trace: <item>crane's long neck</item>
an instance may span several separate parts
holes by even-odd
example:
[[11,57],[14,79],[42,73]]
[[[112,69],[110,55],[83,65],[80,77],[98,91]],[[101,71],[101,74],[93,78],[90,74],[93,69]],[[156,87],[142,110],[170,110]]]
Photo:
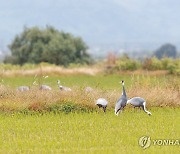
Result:
[[122,86],[123,88],[123,90],[122,95],[126,97],[127,96],[126,93],[124,85],[124,82]]
[[61,86],[61,84],[59,79],[57,82],[59,89]]
[[143,109],[148,115],[152,115],[151,112],[147,111],[146,106],[146,102],[144,102],[143,105]]

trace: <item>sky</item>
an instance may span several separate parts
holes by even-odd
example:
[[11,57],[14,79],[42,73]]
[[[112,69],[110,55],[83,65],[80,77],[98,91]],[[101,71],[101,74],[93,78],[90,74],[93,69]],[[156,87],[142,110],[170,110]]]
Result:
[[180,1],[176,0],[7,0],[9,1],[0,0],[0,50],[4,50],[8,44],[10,44],[15,36],[23,31],[23,26],[30,27],[34,26],[45,27],[46,25],[50,25],[60,30],[74,34],[75,36],[79,36],[83,38],[90,48],[103,46],[112,48],[129,46],[134,44],[140,48],[158,47],[157,45],[169,42],[176,45],[180,44]]

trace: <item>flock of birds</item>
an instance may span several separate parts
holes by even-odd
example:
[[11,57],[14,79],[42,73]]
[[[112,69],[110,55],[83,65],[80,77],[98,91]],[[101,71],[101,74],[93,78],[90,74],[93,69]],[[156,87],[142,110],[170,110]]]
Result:
[[[57,80],[57,83],[60,90],[65,91],[72,91],[72,89],[68,87],[62,86],[60,80]],[[30,87],[28,86],[20,86],[16,89],[21,92],[29,91],[30,89]],[[44,84],[40,86],[39,89],[42,90],[52,90],[52,88],[50,86],[46,85],[44,85]],[[33,82],[33,85],[37,85],[36,82],[37,81]]]
[[[145,99],[144,99],[140,97],[134,97],[130,99],[128,99],[125,89],[124,82],[123,80],[121,81],[122,87],[122,93],[121,97],[117,100],[115,107],[115,115],[117,115],[118,116],[121,111],[122,113],[122,111],[127,104],[130,104],[135,107],[134,108],[138,107],[144,109],[142,110],[148,114],[148,115],[152,115],[151,112],[147,111],[146,107],[146,103]],[[103,98],[100,98],[96,100],[96,105],[100,108],[102,108],[105,113],[107,108],[108,102],[107,100]],[[62,85],[60,81],[61,80],[57,80],[57,83],[60,90],[69,92],[73,90],[72,89],[68,87],[62,86]],[[26,86],[20,86],[16,89],[21,92],[28,91],[30,90],[30,87]],[[50,86],[46,85],[41,85],[39,89],[42,90],[52,90],[52,88]],[[86,87],[85,90],[85,92],[91,92],[94,90],[90,87]]]
[[[117,101],[115,107],[115,115],[117,115],[118,116],[121,111],[122,113],[122,111],[127,104],[131,104],[131,105],[135,107],[133,108],[137,107],[142,108],[144,112],[145,112],[149,115],[152,115],[151,112],[147,111],[146,106],[146,102],[143,98],[139,97],[134,97],[130,99],[128,99],[126,93],[123,79],[121,82],[122,84],[122,91],[123,89],[122,95]],[[96,102],[96,104],[99,108],[103,108],[104,112],[106,112],[106,107],[107,109],[108,102],[107,100],[103,98],[99,98]]]

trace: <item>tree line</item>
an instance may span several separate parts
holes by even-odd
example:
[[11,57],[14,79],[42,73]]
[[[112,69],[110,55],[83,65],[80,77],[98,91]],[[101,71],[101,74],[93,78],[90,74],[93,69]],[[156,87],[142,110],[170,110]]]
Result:
[[[46,26],[46,28],[40,28],[36,27],[28,28],[24,28],[23,32],[16,36],[15,37],[11,44],[8,46],[11,52],[11,56],[6,56],[4,60],[4,63],[18,64],[22,65],[26,63],[30,63],[37,64],[42,62],[46,62],[51,64],[62,65],[67,66],[72,63],[85,64],[89,64],[93,61],[91,57],[87,52],[88,47],[81,37],[76,37],[69,33],[66,33],[62,31],[58,31],[58,30],[51,26]],[[177,50],[175,46],[171,44],[168,43],[163,45],[158,49],[154,52],[153,56],[157,57],[159,59],[166,57],[176,58],[177,56]]]

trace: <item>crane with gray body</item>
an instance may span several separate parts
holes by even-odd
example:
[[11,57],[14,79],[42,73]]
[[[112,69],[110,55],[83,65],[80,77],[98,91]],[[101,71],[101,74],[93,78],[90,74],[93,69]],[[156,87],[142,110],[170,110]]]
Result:
[[72,91],[72,89],[68,87],[62,86],[60,80],[57,80],[57,83],[60,90],[68,92]]
[[[21,92],[28,91],[30,90],[30,86],[26,86],[22,85],[24,86],[20,86],[16,89]],[[36,85],[37,84],[35,80],[33,83],[33,85]]]
[[16,89],[21,92],[29,91],[31,89],[27,86],[20,86]]
[[103,111],[106,112],[106,110],[108,102],[107,100],[103,98],[100,98],[96,100],[96,104],[99,108],[103,108]]
[[[41,90],[48,91],[53,89],[49,86],[44,84],[41,84],[39,88]],[[35,74],[33,85],[37,86],[38,85],[39,85],[36,81],[37,74],[36,76]],[[43,81],[47,78],[49,77],[47,76],[42,76]]]
[[52,90],[52,88],[50,86],[46,85],[41,85],[39,89],[42,90]]
[[147,111],[146,106],[146,102],[143,98],[139,97],[134,97],[130,99],[127,101],[127,104],[131,104],[133,106],[135,107],[133,108],[138,107],[140,108],[140,106],[143,110],[145,112],[149,115],[152,115],[151,112]]
[[123,91],[122,94],[122,95],[118,100],[116,103],[115,108],[115,113],[118,117],[120,111],[122,111],[126,105],[127,103],[127,97],[124,84],[124,83],[123,79],[121,82]]

